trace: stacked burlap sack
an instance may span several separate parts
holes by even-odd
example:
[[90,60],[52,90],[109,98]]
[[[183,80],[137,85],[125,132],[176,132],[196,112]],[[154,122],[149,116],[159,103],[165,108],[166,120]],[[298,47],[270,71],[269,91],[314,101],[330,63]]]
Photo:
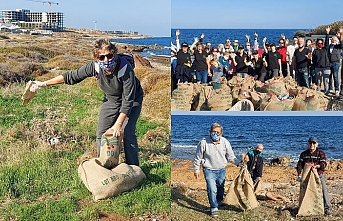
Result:
[[228,110],[238,102],[244,100],[250,100],[253,104],[254,110],[267,111],[288,111],[292,110],[297,111],[323,111],[328,109],[329,98],[322,92],[308,88],[298,86],[294,79],[290,77],[275,77],[265,82],[256,81],[253,77],[249,76],[245,78],[234,76],[230,81],[223,81],[221,88],[217,90],[213,90],[212,86],[208,85],[194,84],[179,84],[177,89],[172,92],[172,110],[185,111],[195,110],[199,111],[206,110],[214,110],[223,111]]
[[119,156],[121,147],[120,143],[116,137],[103,135],[101,140],[100,157],[88,159],[81,162],[78,168],[78,173],[81,179],[87,188],[92,194],[95,201],[112,197],[117,195],[123,192],[128,191],[138,186],[146,177],[144,173],[140,167],[133,165],[129,165],[125,163],[119,163]]

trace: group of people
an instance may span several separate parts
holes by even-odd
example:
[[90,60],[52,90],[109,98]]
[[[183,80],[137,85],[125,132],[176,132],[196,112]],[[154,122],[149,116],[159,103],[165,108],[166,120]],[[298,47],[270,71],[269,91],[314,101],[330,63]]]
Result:
[[[200,167],[202,166],[204,177],[206,181],[208,200],[209,200],[211,216],[215,217],[218,216],[218,207],[223,204],[224,196],[224,188],[226,173],[226,165],[230,162],[238,166],[242,166],[245,163],[253,181],[256,184],[262,178],[263,164],[263,160],[262,153],[265,147],[261,144],[258,144],[255,149],[250,151],[246,154],[243,154],[241,160],[237,159],[233,151],[230,142],[223,136],[223,127],[218,123],[213,123],[210,128],[208,137],[206,137],[199,142],[196,151],[194,162],[194,175],[197,180],[200,175]],[[326,161],[326,156],[324,152],[318,149],[318,141],[316,137],[309,137],[307,144],[309,148],[301,153],[296,167],[298,176],[297,180],[301,182],[301,175],[306,163],[309,164],[318,172],[322,185],[324,205],[325,215],[332,216],[332,210],[329,195],[327,190],[324,172],[327,164]]]
[[[257,32],[252,42],[247,34],[245,45],[239,45],[238,39],[231,44],[230,38],[226,40],[225,44],[220,44],[217,46],[212,46],[210,42],[203,43],[205,35],[203,33],[199,38],[195,38],[191,46],[186,42],[180,43],[179,37],[180,31],[176,30],[176,45],[172,44],[171,49],[172,90],[177,89],[177,84],[195,82],[203,84],[211,83],[214,89],[218,88],[224,79],[230,80],[235,75],[243,77],[250,75],[263,82],[276,76],[290,76],[294,78],[300,86],[315,88],[320,91],[324,81],[324,91],[327,95],[333,91],[332,83],[334,85],[335,95],[339,97],[342,85],[338,78],[340,66],[341,54],[343,47],[343,27],[338,30],[335,36],[332,37],[330,42],[329,34],[331,30],[330,25],[326,29],[326,34],[325,39],[319,38],[314,41],[312,40],[294,36],[292,45],[289,41],[282,33],[277,45],[271,42],[267,42],[267,37],[263,38],[262,43],[262,49],[259,45]],[[340,74],[343,75],[343,69]]]

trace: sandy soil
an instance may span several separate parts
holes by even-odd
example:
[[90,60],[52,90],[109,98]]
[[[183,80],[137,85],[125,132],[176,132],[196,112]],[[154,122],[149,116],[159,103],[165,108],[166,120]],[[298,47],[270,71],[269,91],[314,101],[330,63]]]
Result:
[[[172,199],[171,218],[174,220],[185,220],[185,214],[193,214],[187,217],[187,220],[210,220],[209,209],[206,192],[206,184],[201,171],[200,179],[196,180],[193,174],[192,161],[180,160],[172,160]],[[296,180],[297,176],[295,168],[290,167],[272,166],[264,166],[264,170],[262,180],[262,188],[267,191],[272,192],[287,198],[289,202],[278,202],[270,200],[259,200],[260,206],[252,211],[254,215],[249,220],[294,220],[297,213],[298,201],[300,185]],[[333,209],[333,217],[311,217],[311,219],[320,220],[340,220],[343,215],[342,207],[343,199],[342,193],[343,181],[343,161],[331,162],[326,172],[327,184]],[[226,217],[232,217],[227,220],[248,220],[248,218],[242,211],[227,206],[220,209],[220,214],[219,218]],[[239,172],[239,168],[232,164],[227,165],[227,171],[225,189],[227,191],[231,182]]]

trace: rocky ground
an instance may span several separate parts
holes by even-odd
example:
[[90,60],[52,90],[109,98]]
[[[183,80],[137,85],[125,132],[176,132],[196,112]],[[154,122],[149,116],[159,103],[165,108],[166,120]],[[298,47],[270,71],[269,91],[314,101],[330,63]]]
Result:
[[[330,195],[333,209],[333,217],[324,216],[320,217],[300,218],[296,218],[300,185],[296,180],[297,176],[296,170],[292,167],[276,166],[264,166],[264,170],[262,180],[262,188],[267,191],[280,195],[287,198],[287,202],[267,200],[262,198],[259,199],[260,206],[247,214],[235,208],[227,206],[220,208],[220,220],[340,220],[343,215],[342,205],[343,201],[342,189],[343,187],[343,161],[329,162],[328,169],[325,173],[326,174],[328,190]],[[172,220],[210,220],[208,204],[206,192],[206,184],[202,174],[198,180],[195,179],[193,174],[192,161],[180,160],[172,160],[172,201],[171,216]],[[234,165],[230,164],[227,167],[227,171],[225,189],[227,191],[231,182],[238,175],[239,168]]]

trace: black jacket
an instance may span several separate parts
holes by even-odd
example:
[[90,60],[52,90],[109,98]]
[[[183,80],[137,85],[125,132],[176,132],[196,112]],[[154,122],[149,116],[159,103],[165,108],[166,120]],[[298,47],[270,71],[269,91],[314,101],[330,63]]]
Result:
[[252,150],[247,153],[249,158],[249,160],[247,164],[247,168],[252,177],[253,181],[255,181],[257,177],[262,177],[263,163],[263,161],[262,154],[260,154],[256,155],[256,150]]
[[321,68],[330,67],[330,61],[328,55],[327,49],[325,48],[321,48],[323,49],[315,49],[313,52],[312,57],[312,61],[315,68]]
[[334,45],[333,44],[333,49],[331,54],[330,51],[330,46],[332,45],[329,45],[329,36],[327,33],[325,40],[325,47],[328,53],[328,55],[330,62],[339,62],[341,57],[341,51],[343,48],[343,41],[340,42],[340,44]]

